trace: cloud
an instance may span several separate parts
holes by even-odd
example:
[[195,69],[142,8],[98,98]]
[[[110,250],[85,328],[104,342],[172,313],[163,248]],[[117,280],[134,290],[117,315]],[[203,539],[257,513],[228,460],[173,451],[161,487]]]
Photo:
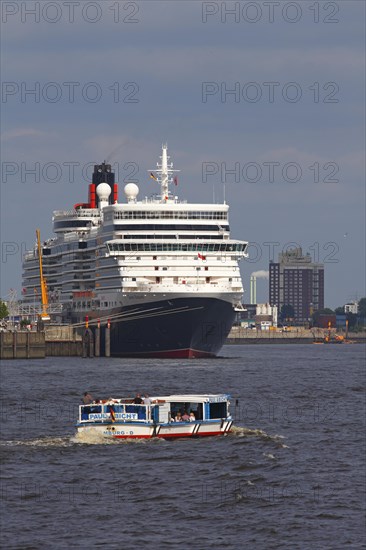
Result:
[[49,137],[53,134],[46,132],[42,131],[32,128],[15,128],[15,129],[3,132],[1,135],[1,141],[7,142],[8,141],[20,138],[37,137]]
[[[227,81],[228,86],[233,82],[239,81],[243,83],[254,79],[264,81],[294,81],[305,82],[309,85],[316,80],[331,80],[334,74],[341,75],[343,80],[351,76],[359,77],[363,73],[364,61],[364,52],[345,46],[331,48],[320,46],[307,50],[300,48],[267,48],[252,50],[244,50],[233,46],[213,44],[209,46],[172,43],[168,49],[158,44],[147,47],[146,42],[142,41],[133,47],[126,43],[121,56],[121,44],[107,44],[97,43],[98,47],[87,49],[81,44],[76,44],[72,54],[64,49],[50,53],[46,51],[37,51],[37,74],[48,75],[47,81],[54,80],[58,82],[65,80],[82,81],[99,80],[103,82],[112,80],[122,74],[127,76],[126,80],[137,79],[152,82],[185,82],[187,78],[194,78],[198,81]],[[31,48],[20,55],[15,50],[7,54],[7,62],[3,69],[7,79],[14,79],[21,74],[23,80],[35,81],[34,62],[35,51]],[[103,73],[96,71],[96,67],[103,67]],[[195,62],[187,63],[190,58]]]

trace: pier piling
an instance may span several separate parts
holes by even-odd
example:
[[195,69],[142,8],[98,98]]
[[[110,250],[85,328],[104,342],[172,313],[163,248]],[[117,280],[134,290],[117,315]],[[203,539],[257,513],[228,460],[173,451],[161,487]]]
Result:
[[86,328],[83,336],[82,345],[82,357],[85,358],[90,357],[90,358],[94,357],[94,338],[91,329],[87,328]]
[[98,326],[95,330],[95,344],[94,349],[95,357],[100,357],[100,327]]
[[110,322],[109,319],[106,327],[105,330],[105,357],[110,357]]

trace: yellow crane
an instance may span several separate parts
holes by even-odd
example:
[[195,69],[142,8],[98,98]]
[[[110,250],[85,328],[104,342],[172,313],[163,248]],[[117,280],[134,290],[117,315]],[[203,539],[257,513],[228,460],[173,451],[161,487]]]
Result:
[[43,272],[42,251],[41,247],[40,230],[37,228],[36,232],[38,252],[39,265],[40,281],[41,294],[42,308],[42,312],[40,315],[42,321],[49,321],[50,317],[47,310],[48,308],[48,293],[46,280],[44,277]]

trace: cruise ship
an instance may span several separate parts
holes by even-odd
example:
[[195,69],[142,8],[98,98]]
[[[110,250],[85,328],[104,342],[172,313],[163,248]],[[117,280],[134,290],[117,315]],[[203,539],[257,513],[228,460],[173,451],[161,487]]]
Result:
[[[159,186],[159,193],[149,198],[139,199],[139,188],[134,182],[124,185],[124,201],[118,203],[118,187],[110,164],[95,165],[87,203],[76,204],[70,211],[55,211],[53,215],[53,229],[55,236],[43,242],[41,248],[43,270],[51,303],[60,304],[60,313],[54,318],[50,307],[51,320],[80,326],[88,317],[90,329],[98,325],[110,325],[110,352],[112,356],[145,357],[168,357],[179,358],[216,356],[222,347],[234,321],[236,308],[240,307],[243,290],[238,261],[246,255],[247,241],[231,240],[227,204],[193,204],[180,200],[170,189],[177,190],[177,179],[165,144],[159,161],[149,175]],[[25,253],[23,265],[23,302],[30,304],[41,296],[38,249],[36,245],[34,249]]]

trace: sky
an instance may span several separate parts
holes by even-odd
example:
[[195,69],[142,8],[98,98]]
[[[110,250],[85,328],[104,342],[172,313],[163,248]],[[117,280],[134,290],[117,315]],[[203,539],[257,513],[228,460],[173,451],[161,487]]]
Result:
[[[168,1],[34,1],[2,1],[1,64],[2,68],[1,127],[1,298],[6,298],[11,288],[21,292],[22,254],[34,245],[36,228],[40,228],[43,240],[52,236],[52,210],[72,208],[75,203],[86,202],[92,165],[107,159],[114,166],[120,186],[120,201],[124,201],[122,189],[126,181],[136,181],[142,198],[159,191],[147,172],[156,166],[162,143],[167,142],[174,168],[180,169],[177,195],[188,202],[227,202],[230,206],[231,238],[249,241],[249,258],[240,262],[245,291],[244,302],[249,302],[249,283],[252,272],[268,271],[269,260],[277,260],[278,253],[297,245],[325,266],[325,305],[333,308],[365,296],[365,3],[361,1],[233,2]],[[257,302],[268,302],[268,278],[257,279]]]

